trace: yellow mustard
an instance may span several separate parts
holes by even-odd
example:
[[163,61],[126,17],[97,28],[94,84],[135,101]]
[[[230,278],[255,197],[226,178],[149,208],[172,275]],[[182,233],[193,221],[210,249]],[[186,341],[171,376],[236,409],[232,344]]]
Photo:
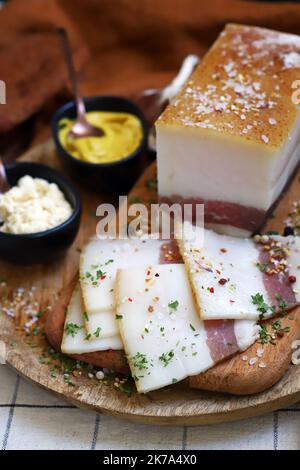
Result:
[[101,137],[86,137],[73,139],[68,136],[74,121],[66,118],[59,120],[59,139],[64,148],[73,156],[80,160],[92,163],[107,163],[117,161],[127,157],[138,148],[142,140],[142,128],[141,121],[133,114],[118,112],[95,111],[86,113],[87,120],[93,125],[100,128],[104,131],[105,135]]

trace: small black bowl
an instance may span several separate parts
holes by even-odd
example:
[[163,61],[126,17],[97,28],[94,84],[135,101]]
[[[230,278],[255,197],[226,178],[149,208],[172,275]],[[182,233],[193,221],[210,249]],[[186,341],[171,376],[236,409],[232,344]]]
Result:
[[64,194],[73,209],[72,215],[64,222],[58,226],[45,231],[31,234],[9,234],[0,231],[0,258],[7,261],[19,264],[29,265],[45,263],[53,261],[61,257],[72,243],[77,235],[80,223],[81,213],[81,203],[78,191],[61,175],[53,169],[45,165],[31,162],[13,162],[5,165],[7,175],[10,185],[14,186],[22,176],[29,175],[33,177],[38,177],[57,184],[60,189]]
[[68,103],[61,107],[55,114],[52,121],[52,132],[58,154],[71,172],[83,185],[94,191],[101,192],[117,192],[120,194],[128,191],[139,176],[143,167],[142,155],[146,154],[148,138],[148,130],[146,120],[141,110],[131,101],[122,97],[110,96],[101,96],[97,97],[89,97],[84,99],[85,106],[87,111],[110,111],[131,113],[139,118],[141,122],[143,135],[142,140],[138,148],[132,153],[125,158],[115,162],[109,163],[91,163],[82,161],[75,158],[65,150],[58,137],[59,125],[59,121],[63,118],[76,119],[76,109],[74,101]]

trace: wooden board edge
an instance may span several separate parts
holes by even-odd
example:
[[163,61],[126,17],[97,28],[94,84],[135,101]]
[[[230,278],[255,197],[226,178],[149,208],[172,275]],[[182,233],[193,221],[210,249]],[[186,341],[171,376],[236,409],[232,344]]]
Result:
[[152,425],[167,426],[193,426],[218,424],[237,421],[258,416],[291,406],[300,400],[300,391],[254,406],[246,406],[242,408],[228,412],[210,413],[198,415],[171,416],[161,415],[151,415],[119,412],[105,407],[84,404],[81,400],[77,400],[46,386],[27,375],[24,374],[11,363],[7,362],[8,367],[30,383],[46,391],[50,392],[58,398],[71,404],[84,411],[91,411],[131,422],[131,423]]

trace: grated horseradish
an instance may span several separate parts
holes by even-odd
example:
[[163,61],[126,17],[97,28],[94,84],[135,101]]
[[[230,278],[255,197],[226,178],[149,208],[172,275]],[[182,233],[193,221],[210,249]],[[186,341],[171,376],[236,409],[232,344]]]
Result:
[[16,185],[4,194],[0,195],[0,231],[7,233],[18,234],[27,234],[41,232],[56,227],[68,219],[71,215],[73,211],[71,206],[57,185],[40,178],[36,178],[26,175],[21,178]]

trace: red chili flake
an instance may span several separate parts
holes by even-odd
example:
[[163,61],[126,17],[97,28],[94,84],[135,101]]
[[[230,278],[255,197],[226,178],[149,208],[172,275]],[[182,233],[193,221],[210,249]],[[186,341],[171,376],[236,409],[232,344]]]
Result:
[[296,277],[294,275],[290,275],[288,278],[288,282],[291,283],[295,283],[296,281]]
[[228,281],[228,280],[224,278],[220,278],[222,279],[218,279],[220,280],[218,281],[220,285],[225,285]]
[[132,302],[133,300],[130,296],[128,299],[129,302]]
[[282,337],[286,334],[285,333],[284,329],[280,329],[277,333],[277,336]]
[[212,286],[209,290],[210,293],[214,293],[214,289]]
[[106,275],[102,275],[100,279],[103,280],[106,278]]
[[226,253],[227,251],[228,250],[224,248],[220,248],[220,252],[222,253]]
[[151,272],[149,269],[147,272],[147,276],[148,276],[152,273]]
[[230,303],[235,303],[235,301],[234,300],[230,300]]

